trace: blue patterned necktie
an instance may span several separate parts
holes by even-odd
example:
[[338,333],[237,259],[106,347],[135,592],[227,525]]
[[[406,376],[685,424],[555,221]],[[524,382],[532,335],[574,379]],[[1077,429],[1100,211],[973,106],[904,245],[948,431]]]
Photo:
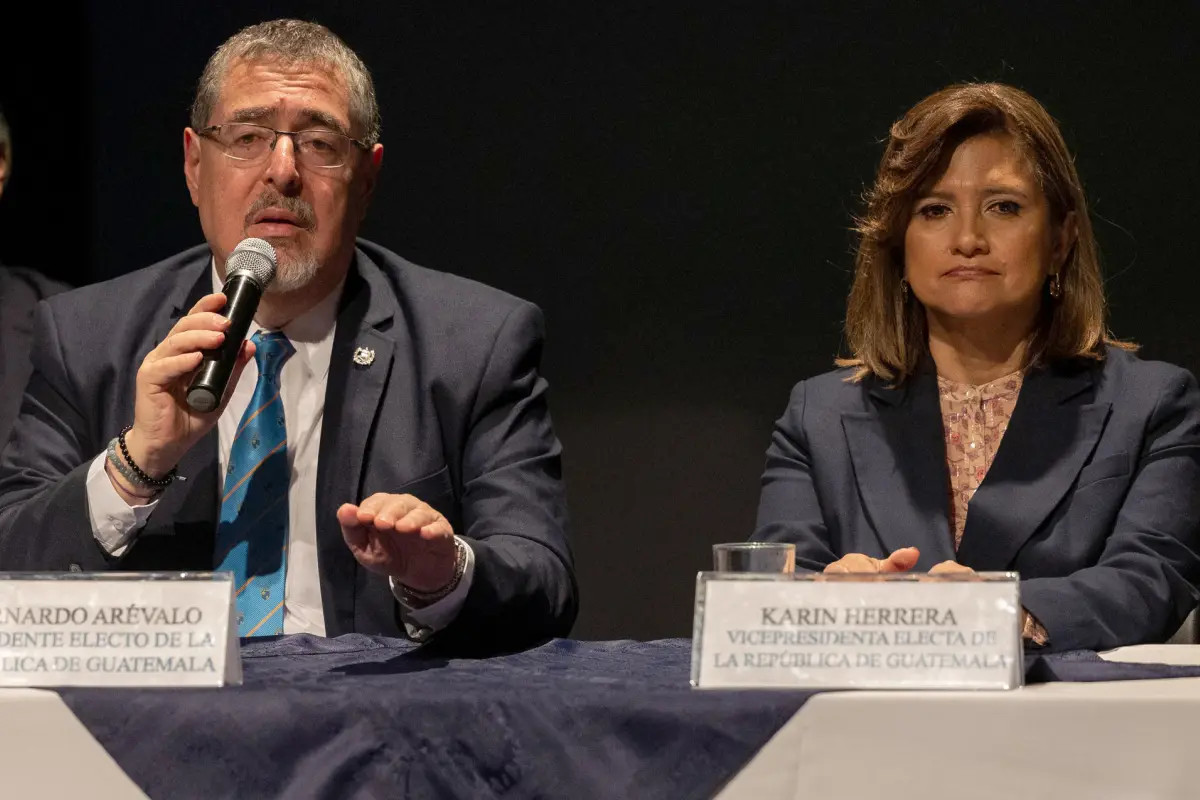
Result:
[[217,569],[234,572],[239,637],[283,634],[284,600],[288,530],[288,492],[290,479],[284,409],[280,395],[279,376],[284,363],[296,351],[284,334],[257,332],[251,339],[256,345],[255,359],[259,373],[253,396],[241,420],[232,445],[223,489],[215,557]]

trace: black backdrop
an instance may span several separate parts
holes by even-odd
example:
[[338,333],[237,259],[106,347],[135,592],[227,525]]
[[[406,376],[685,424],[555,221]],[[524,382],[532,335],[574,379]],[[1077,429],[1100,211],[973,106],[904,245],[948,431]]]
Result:
[[384,115],[385,171],[364,234],[422,264],[476,278],[539,303],[547,315],[549,342],[544,366],[563,443],[584,606],[575,634],[583,639],[688,635],[695,570],[708,564],[710,543],[745,538],[752,529],[763,450],[792,382],[828,368],[837,349],[851,257],[850,218],[878,160],[888,125],[917,99],[951,81],[998,79],[1029,89],[1061,121],[1091,196],[1106,266],[1115,332],[1144,343],[1146,355],[1200,368],[1200,343],[1193,333],[1200,102],[1196,4],[904,3],[574,3],[240,3],[234,8],[154,3],[25,4],[23,13],[6,12],[0,96],[16,134],[15,173],[0,206],[0,256],[80,284],[137,269],[201,240],[182,176],[181,134],[195,81],[210,51],[242,25],[282,15],[326,23],[359,52],[375,75]]

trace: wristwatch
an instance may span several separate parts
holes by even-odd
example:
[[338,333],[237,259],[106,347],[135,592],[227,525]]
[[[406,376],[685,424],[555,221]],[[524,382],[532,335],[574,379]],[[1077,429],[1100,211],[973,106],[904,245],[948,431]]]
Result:
[[454,539],[455,549],[455,568],[452,580],[446,585],[439,589],[429,592],[415,590],[401,583],[400,585],[403,602],[410,607],[418,608],[430,605],[446,597],[457,588],[464,574],[467,556],[467,546],[457,535]]

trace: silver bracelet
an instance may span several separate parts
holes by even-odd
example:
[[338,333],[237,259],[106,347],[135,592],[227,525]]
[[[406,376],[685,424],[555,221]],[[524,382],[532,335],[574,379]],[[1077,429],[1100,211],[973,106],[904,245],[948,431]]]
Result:
[[464,574],[467,556],[466,550],[467,546],[461,539],[455,536],[455,570],[453,579],[445,586],[432,592],[421,592],[410,588],[401,583],[401,589],[407,605],[415,607],[422,607],[430,605],[446,597],[457,588]]

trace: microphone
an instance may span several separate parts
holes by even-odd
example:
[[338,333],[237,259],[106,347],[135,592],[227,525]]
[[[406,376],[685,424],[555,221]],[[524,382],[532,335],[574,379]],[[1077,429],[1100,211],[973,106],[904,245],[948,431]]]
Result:
[[220,404],[237,359],[237,355],[255,314],[263,293],[275,276],[277,265],[275,249],[265,240],[258,238],[247,238],[240,242],[230,255],[226,263],[227,277],[222,292],[226,295],[227,303],[220,313],[230,320],[222,345],[214,350],[204,351],[204,357],[188,388],[186,402],[193,410],[204,413],[215,410]]

